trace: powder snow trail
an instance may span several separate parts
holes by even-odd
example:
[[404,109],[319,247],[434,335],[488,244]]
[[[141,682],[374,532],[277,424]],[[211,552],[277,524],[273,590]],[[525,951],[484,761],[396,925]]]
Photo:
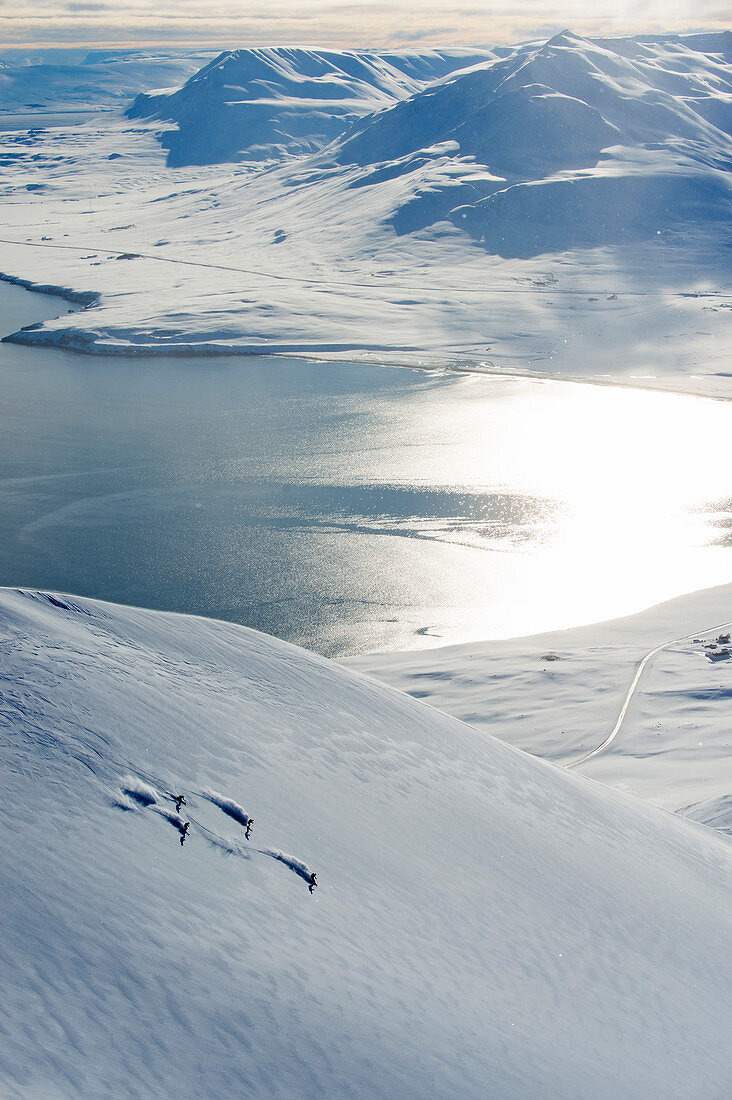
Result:
[[604,752],[616,739],[624,722],[630,703],[645,669],[652,658],[660,652],[678,643],[684,642],[696,637],[732,626],[732,622],[726,622],[700,631],[694,631],[684,636],[673,639],[658,645],[648,652],[641,660],[624,699],[617,719],[610,733],[602,743],[573,761],[566,764],[565,768],[572,768]]

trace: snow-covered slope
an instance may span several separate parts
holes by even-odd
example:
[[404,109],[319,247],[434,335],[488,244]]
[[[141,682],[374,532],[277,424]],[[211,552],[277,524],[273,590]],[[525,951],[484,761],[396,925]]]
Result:
[[689,819],[700,822],[723,833],[732,837],[732,795],[728,794],[715,799],[709,799],[699,803],[693,804],[682,811]]
[[166,132],[161,139],[169,150],[168,163],[173,166],[243,160],[266,160],[280,155],[313,152],[341,134],[352,121],[402,99],[448,73],[496,56],[488,51],[447,50],[382,54],[365,51],[320,51],[297,48],[274,47],[244,49],[223,53],[189,80],[181,89],[161,94],[140,94],[128,112],[131,118],[159,118],[178,122],[178,129]]
[[[728,875],[729,848],[705,830],[534,760],[418,703],[290,646],[231,625],[122,608],[74,598],[4,590],[0,598],[3,769],[0,773],[2,929],[0,1027],[0,1079],[4,1095],[28,1097],[270,1096],[447,1097],[706,1100],[726,1095],[732,1080]],[[185,795],[189,837],[183,838],[172,795]],[[256,828],[247,842],[242,821],[252,815]],[[312,870],[318,879],[311,895],[306,880]]]
[[27,52],[8,51],[0,71],[0,110],[65,109],[126,107],[130,100],[143,91],[176,86],[198,71],[212,55],[212,51],[198,50],[164,51],[102,51],[82,52],[74,49]]

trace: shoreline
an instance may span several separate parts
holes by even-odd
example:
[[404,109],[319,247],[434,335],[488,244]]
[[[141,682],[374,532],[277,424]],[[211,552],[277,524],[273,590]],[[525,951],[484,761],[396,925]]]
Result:
[[[559,382],[663,393],[719,401],[732,401],[732,373],[703,376],[688,375],[688,385],[684,386],[676,375],[660,375],[654,380],[650,377],[616,377],[585,375],[496,366],[463,354],[453,357],[438,354],[409,361],[397,348],[367,346],[362,343],[321,345],[311,348],[299,342],[277,345],[243,344],[216,342],[183,342],[179,344],[103,343],[98,340],[98,333],[84,329],[44,330],[44,326],[50,318],[33,323],[0,337],[0,343],[43,349],[49,348],[91,357],[149,359],[212,357],[231,358],[286,358],[313,362],[378,366],[432,372],[442,372],[538,382]],[[93,308],[103,301],[103,292],[78,290],[55,284],[43,284],[5,272],[0,272],[0,282],[76,305],[82,311]],[[81,246],[68,245],[63,247],[80,250]],[[728,392],[718,392],[716,384]]]
[[[527,372],[476,369],[465,365],[459,366],[443,362],[430,365],[389,361],[382,356],[372,363],[349,359],[325,358],[322,353],[302,354],[252,351],[246,355],[235,349],[226,349],[221,355],[228,358],[299,359],[309,363],[343,363],[356,366],[378,366],[424,371],[441,371],[459,374],[476,374],[488,377],[535,382],[568,382],[588,386],[606,386],[626,389],[728,401],[732,397],[716,397],[706,394],[693,394],[656,386],[641,386],[619,381],[559,376],[540,376]],[[497,637],[481,638],[423,648],[418,644],[407,649],[383,650],[377,646],[366,655],[360,654],[332,657],[335,661],[354,662],[378,662],[385,653],[396,663],[414,655],[423,655],[427,664],[433,661],[433,655],[464,647],[488,647],[542,637],[558,632],[564,636],[569,633],[623,620],[629,616],[646,615],[658,605],[653,602],[630,613],[623,613],[615,619],[590,618],[565,628],[552,628],[537,635],[534,631],[501,634]],[[18,277],[0,274],[0,283],[16,286],[29,294],[38,293],[76,304],[86,301],[92,292],[80,292],[50,285],[36,285]],[[116,358],[147,359],[185,357],[172,349],[161,354],[149,353],[140,347],[131,355],[122,347],[100,354],[103,359]],[[29,340],[21,342],[5,336],[2,341],[32,348],[57,348],[50,340],[43,343]],[[668,598],[672,601],[684,599],[707,590],[694,588]],[[32,333],[40,322],[33,322],[22,331]],[[99,352],[88,348],[83,354],[91,357]],[[76,350],[61,346],[62,351]],[[198,353],[192,352],[189,357],[196,358]]]

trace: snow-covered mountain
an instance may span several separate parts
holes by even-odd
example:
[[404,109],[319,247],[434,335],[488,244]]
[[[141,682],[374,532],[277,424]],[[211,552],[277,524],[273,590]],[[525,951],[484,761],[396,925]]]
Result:
[[[131,609],[71,597],[5,590],[0,595],[2,757],[0,776],[2,935],[0,953],[0,1092],[11,1097],[199,1096],[464,1098],[582,1100],[708,1100],[726,1095],[732,1076],[728,894],[730,847],[707,830],[544,764],[402,695],[291,646],[229,624]],[[252,816],[256,823],[248,841],[243,823]]]
[[413,170],[415,157],[427,150],[453,148],[457,170],[449,180],[423,190],[401,207],[392,220],[397,232],[414,232],[445,217],[480,241],[489,251],[506,256],[527,256],[574,247],[591,247],[673,231],[718,230],[729,226],[732,209],[732,33],[715,36],[662,39],[652,43],[629,39],[606,43],[562,33],[542,45],[517,48],[511,55],[447,78],[355,126],[339,145],[335,157],[340,163],[372,166],[377,179],[385,160],[404,173]]
[[[0,184],[6,221],[0,271],[29,284],[60,288],[91,307],[11,337],[18,342],[50,343],[98,353],[300,353],[470,367],[589,378],[641,377],[649,384],[723,395],[729,391],[732,313],[729,309],[732,69],[729,34],[589,41],[564,33],[541,45],[525,46],[477,61],[469,52],[368,55],[346,51],[262,50],[223,55],[177,92],[144,100],[145,118],[121,120],[110,115],[73,130],[5,135],[0,156]],[[221,164],[164,165],[158,137],[170,145],[171,162],[223,160]]]
[[[575,247],[591,247],[685,231],[720,232],[730,225],[732,146],[732,34],[591,41],[565,31],[544,43],[493,53],[450,51],[382,55],[359,52],[253,48],[220,55],[176,92],[138,97],[129,115],[174,120],[179,126],[161,135],[172,165],[265,159],[286,154],[312,153],[336,139],[330,158],[340,165],[366,168],[357,185],[376,185],[439,160],[438,173],[401,201],[389,220],[399,234],[412,233],[447,219],[499,256],[528,256]],[[445,173],[445,156],[453,168]]]
[[223,53],[190,79],[182,88],[169,93],[139,95],[127,114],[132,118],[157,118],[178,122],[178,129],[166,132],[162,139],[172,166],[243,160],[255,160],[315,151],[344,132],[350,123],[406,97],[451,72],[495,57],[496,53],[455,49],[399,52],[384,54],[367,51],[331,51],[273,47],[244,49]]

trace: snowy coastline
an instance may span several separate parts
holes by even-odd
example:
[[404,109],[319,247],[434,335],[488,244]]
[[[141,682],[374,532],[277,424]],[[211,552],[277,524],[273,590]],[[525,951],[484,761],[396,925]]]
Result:
[[[0,268],[25,286],[54,286],[88,308],[8,338],[26,344],[57,346],[99,355],[280,354],[609,382],[721,397],[731,394],[732,306],[729,259],[730,141],[724,122],[730,77],[730,34],[647,40],[588,41],[567,33],[543,43],[485,57],[438,57],[429,51],[375,61],[373,55],[277,50],[224,53],[179,89],[140,98],[131,119],[112,114],[73,128],[5,134],[0,178],[5,216]],[[313,114],[302,83],[312,81],[323,96]],[[222,132],[227,148],[203,148],[209,132]],[[278,147],[275,135],[291,132],[297,151]],[[261,99],[262,81],[279,89],[279,99]],[[549,135],[537,149],[532,139],[537,126]],[[178,162],[164,155],[173,142]]]
[[[89,356],[126,358],[143,357],[149,358],[215,356],[234,358],[250,356],[320,361],[365,363],[421,370],[451,371],[530,380],[567,382],[683,394],[728,401],[732,398],[732,371],[715,370],[705,375],[698,363],[694,363],[695,374],[667,373],[654,362],[645,374],[604,372],[600,374],[580,366],[546,369],[540,364],[526,367],[509,354],[506,366],[482,359],[468,349],[456,355],[449,348],[395,347],[388,344],[322,342],[294,339],[290,342],[272,339],[253,342],[242,340],[191,339],[191,334],[166,335],[165,342],[149,342],[149,337],[133,328],[102,334],[64,319],[63,327],[47,322],[37,322],[2,337],[2,342],[37,348],[57,348]],[[0,272],[0,281],[77,305],[86,310],[99,305],[103,298],[102,292],[73,290],[64,285],[37,284],[28,279]],[[710,292],[689,295],[699,301],[712,300],[718,304],[699,308],[718,310],[725,296]],[[726,343],[716,348],[717,358],[726,360]]]

